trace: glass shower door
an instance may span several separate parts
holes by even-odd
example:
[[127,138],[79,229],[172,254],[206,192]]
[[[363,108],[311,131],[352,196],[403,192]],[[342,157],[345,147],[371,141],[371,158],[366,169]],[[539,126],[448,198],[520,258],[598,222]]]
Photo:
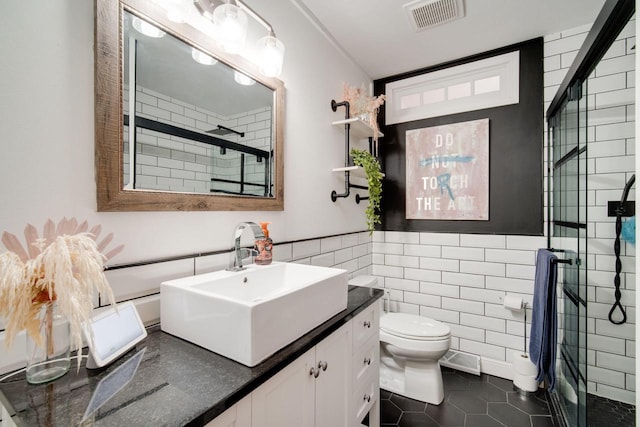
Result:
[[549,213],[548,246],[558,253],[558,257],[571,262],[558,264],[558,341],[556,370],[557,376],[557,390],[551,397],[569,426],[586,427],[586,392],[587,382],[586,365],[586,302],[587,298],[586,257],[587,220],[586,216],[587,172],[587,95],[587,87],[586,83],[573,88],[569,97],[549,122],[549,161],[552,166],[549,170]]

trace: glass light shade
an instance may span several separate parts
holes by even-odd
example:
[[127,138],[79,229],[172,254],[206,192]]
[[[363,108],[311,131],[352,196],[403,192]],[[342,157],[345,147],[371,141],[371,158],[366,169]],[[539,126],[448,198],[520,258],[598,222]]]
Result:
[[165,32],[159,29],[153,25],[137,17],[133,17],[132,22],[132,26],[140,33],[149,37],[156,38],[160,38],[164,36]]
[[246,75],[238,71],[234,71],[234,79],[237,83],[242,85],[249,86],[255,84],[255,80],[252,79]]
[[204,65],[213,65],[217,63],[218,61],[201,51],[195,48],[192,48],[192,59],[197,62]]
[[258,55],[259,66],[262,74],[268,77],[275,77],[281,75],[285,48],[283,43],[274,36],[268,35],[258,40],[257,44],[259,52]]
[[185,23],[187,19],[186,20],[186,15],[185,11],[181,9],[178,5],[171,5],[167,10],[167,18],[173,22],[180,23]]
[[170,21],[178,23],[185,23],[187,20],[188,13],[187,9],[188,5],[185,0],[162,0],[157,2],[166,10],[167,17]]
[[236,54],[243,50],[247,32],[248,22],[247,14],[237,6],[230,4],[222,4],[215,9],[213,15],[213,20],[216,30],[217,38],[226,52]]

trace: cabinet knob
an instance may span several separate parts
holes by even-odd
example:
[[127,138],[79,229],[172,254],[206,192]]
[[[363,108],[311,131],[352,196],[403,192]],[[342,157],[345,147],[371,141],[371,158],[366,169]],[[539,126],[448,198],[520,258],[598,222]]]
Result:
[[366,357],[364,360],[364,364],[369,365],[371,364],[371,358]]
[[363,327],[370,328],[371,326],[371,322],[369,321],[364,321],[363,325],[365,326]]
[[364,401],[369,402],[371,401],[371,396],[367,394],[365,394],[364,397],[363,401],[364,399]]
[[318,378],[318,377],[320,374],[320,370],[313,367],[310,370],[309,375],[315,377],[313,378]]
[[328,363],[325,361],[319,361],[318,364],[318,369],[323,369],[321,370],[326,371],[328,366]]

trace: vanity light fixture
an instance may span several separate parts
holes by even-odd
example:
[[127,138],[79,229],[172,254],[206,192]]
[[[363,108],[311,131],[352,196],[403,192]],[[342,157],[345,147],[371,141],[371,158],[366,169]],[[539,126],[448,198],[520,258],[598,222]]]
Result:
[[224,3],[215,8],[213,15],[213,21],[217,38],[226,52],[236,54],[240,53],[244,48],[248,24],[248,19],[246,13],[239,7],[230,3]]
[[159,38],[163,37],[166,33],[153,25],[139,18],[134,16],[132,20],[132,26],[140,33],[149,37],[155,38]]
[[276,38],[275,33],[271,25],[261,16],[240,0],[235,0],[239,7],[251,16],[267,30],[268,35],[258,40],[257,44],[258,48],[258,65],[262,74],[268,77],[276,77],[281,74],[284,57],[284,53],[285,49],[284,45],[280,40]]
[[268,35],[258,40],[259,56],[259,67],[262,74],[268,77],[275,77],[281,75],[284,56],[284,44],[276,38],[272,31]]
[[203,65],[213,65],[219,62],[207,54],[197,49],[192,47],[191,51],[192,57],[193,60]]
[[249,86],[255,84],[255,80],[252,79],[246,75],[238,71],[234,71],[234,79],[237,83],[242,85]]
[[[243,45],[247,30],[247,15],[249,15],[267,30],[267,36],[260,38],[257,42],[258,51],[255,60],[262,74],[268,77],[276,77],[281,74],[285,48],[283,43],[277,38],[271,25],[263,18],[241,0],[227,0],[216,8],[215,4],[216,0],[193,0],[193,5],[202,16],[214,22],[218,39],[226,52],[241,54]],[[242,43],[238,42],[242,36]]]

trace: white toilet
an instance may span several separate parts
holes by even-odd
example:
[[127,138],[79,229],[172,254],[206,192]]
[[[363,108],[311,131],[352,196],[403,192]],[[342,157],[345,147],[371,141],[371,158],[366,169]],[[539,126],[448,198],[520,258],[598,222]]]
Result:
[[[414,314],[383,312],[380,319],[380,386],[384,389],[414,399],[437,405],[443,401],[444,395],[442,376],[438,360],[445,355],[450,346],[450,328],[443,323],[432,319]],[[377,282],[377,278],[370,276],[359,276],[349,281],[349,284],[361,286],[374,286]]]
[[380,379],[381,387],[389,391],[414,399],[437,405],[443,401],[444,395],[442,376],[438,360],[445,355],[450,346],[450,330],[448,326],[438,321],[417,315],[404,313],[386,313],[381,315],[380,322]]

